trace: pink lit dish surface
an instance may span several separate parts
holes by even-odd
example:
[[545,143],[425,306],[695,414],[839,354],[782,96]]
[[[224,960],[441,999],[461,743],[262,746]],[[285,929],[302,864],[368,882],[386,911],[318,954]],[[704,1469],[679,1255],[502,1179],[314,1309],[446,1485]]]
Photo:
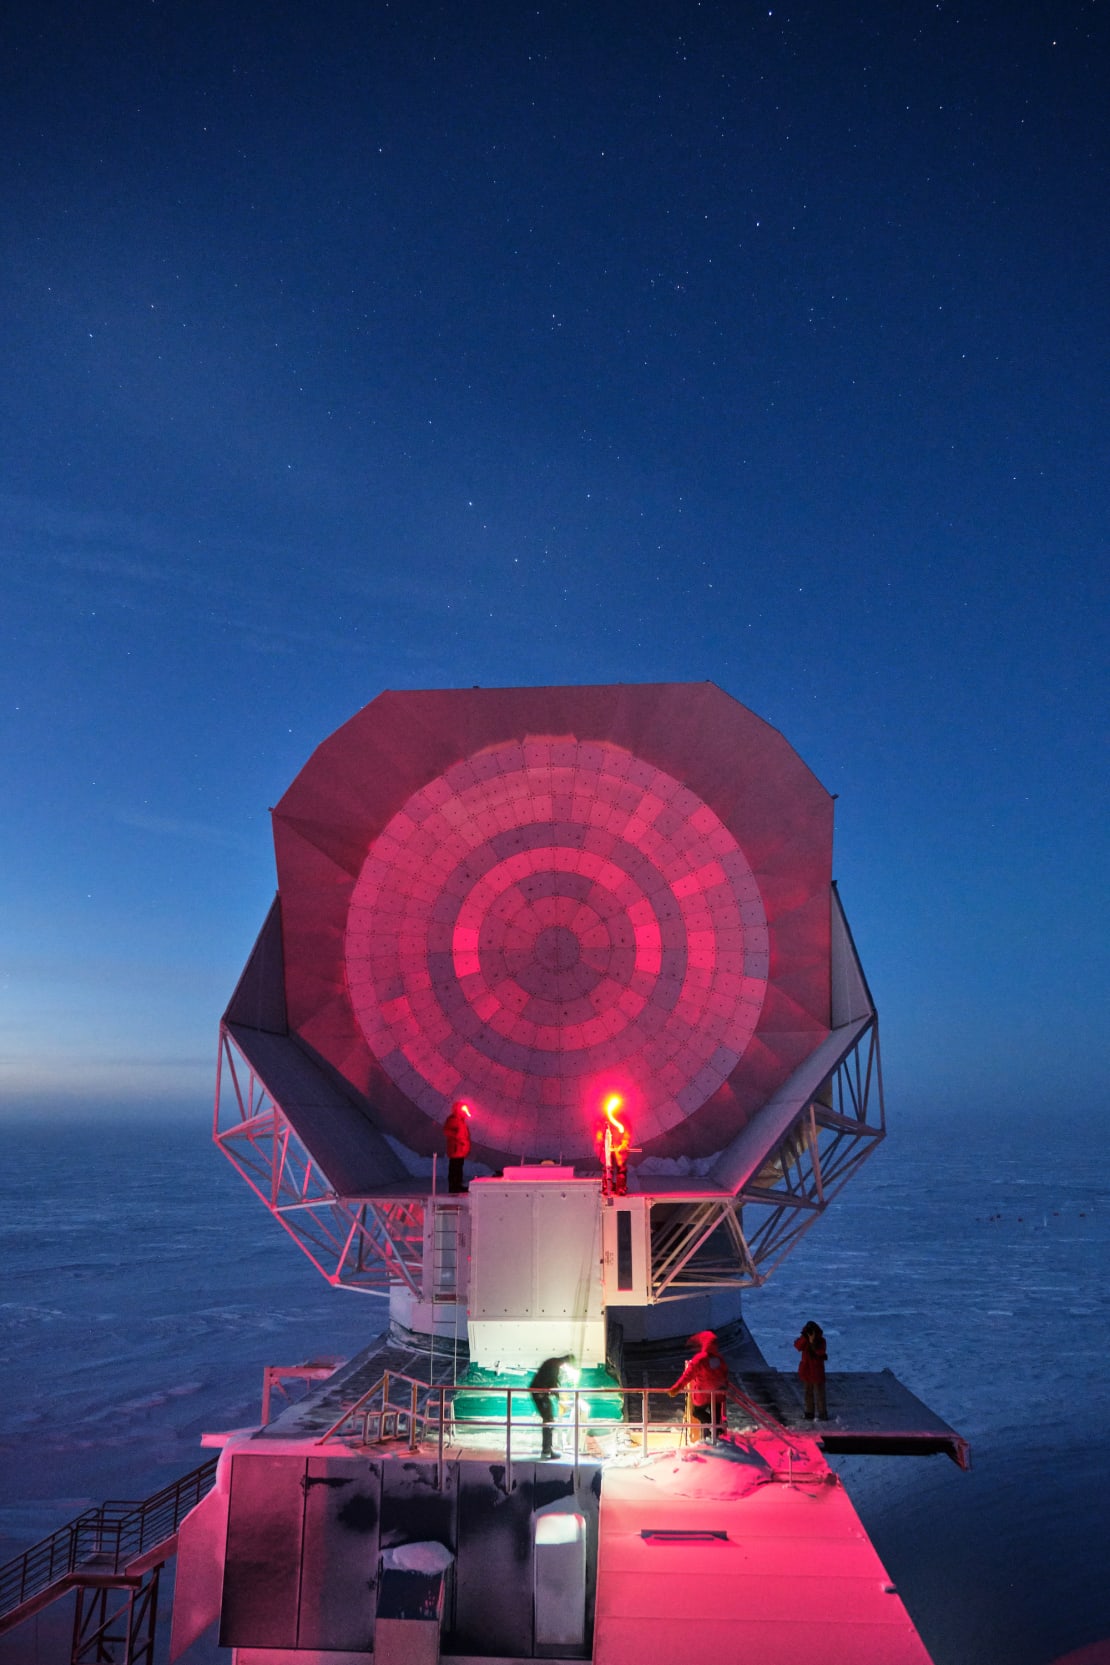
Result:
[[352,1004],[367,1041],[391,1079],[434,1115],[445,1098],[463,1094],[479,1103],[483,1125],[500,1128],[509,1143],[555,1144],[567,1154],[585,1154],[581,1107],[592,1083],[617,1079],[637,1103],[637,1136],[650,1138],[675,1126],[727,1079],[753,1035],[768,986],[768,930],[758,886],[740,845],[712,809],[673,776],[613,744],[533,740],[496,744],[453,766],[406,801],[372,845],[354,886],[346,928],[346,969]]
[[599,1105],[608,1091],[623,1095],[640,1154],[694,1156],[720,1150],[830,1032],[829,909],[833,801],[779,733],[712,684],[397,692],[380,695],[319,747],[274,811],[290,1029],[370,1103],[378,1126],[414,1150],[435,1151],[452,1100],[472,1102],[475,1152],[493,1161],[591,1159]]

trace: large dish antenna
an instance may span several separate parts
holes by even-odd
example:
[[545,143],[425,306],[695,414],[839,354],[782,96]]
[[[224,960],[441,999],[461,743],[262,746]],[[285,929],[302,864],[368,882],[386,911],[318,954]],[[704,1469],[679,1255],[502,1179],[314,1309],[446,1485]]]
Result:
[[741,1231],[737,1281],[753,1282],[882,1135],[875,1014],[831,879],[833,800],[781,734],[712,684],[383,693],[318,747],[273,812],[279,896],[224,1019],[217,1139],[335,1282],[395,1278],[421,1223],[426,1184],[420,1159],[442,1149],[442,1124],[455,1097],[472,1102],[475,1155],[493,1167],[546,1160],[590,1164],[600,1096],[619,1089],[633,1119],[639,1188],[672,1192],[684,1178],[735,1210],[756,1203],[768,1211],[759,1243]]

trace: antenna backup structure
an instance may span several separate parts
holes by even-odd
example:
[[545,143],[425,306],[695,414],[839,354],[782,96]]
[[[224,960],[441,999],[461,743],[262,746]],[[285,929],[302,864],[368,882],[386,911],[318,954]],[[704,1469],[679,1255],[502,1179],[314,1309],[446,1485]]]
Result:
[[591,1164],[601,1095],[616,1085],[629,1108],[635,1137],[635,1289],[605,1288],[605,1309],[622,1308],[625,1335],[674,1334],[734,1313],[734,1290],[762,1281],[884,1135],[877,1018],[831,876],[833,800],[780,734],[712,684],[392,693],[380,695],[318,748],[273,812],[279,892],[222,1024],[216,1140],[331,1282],[390,1293],[393,1316],[418,1334],[455,1323],[433,1278],[427,1157],[442,1150],[442,1124],[456,1096],[474,1103],[475,1156],[495,1170],[547,1160]]
[[[318,747],[272,813],[279,889],[221,1024],[215,1134],[219,1146],[330,1283],[389,1299],[366,1306],[371,1342],[344,1363],[269,1370],[261,1426],[209,1437],[222,1448],[214,1488],[180,1526],[173,1624],[174,1658],[214,1624],[237,1665],[414,1665],[418,1661],[593,1659],[600,1665],[674,1665],[696,1654],[919,1665],[929,1657],[824,1453],[945,1450],[963,1463],[966,1445],[886,1372],[830,1378],[835,1419],[812,1438],[794,1378],[770,1370],[741,1319],[741,1290],[763,1282],[884,1136],[877,1016],[832,877],[833,800],[783,737],[713,684],[384,692]],[[734,1375],[727,1406],[715,1400],[707,1428],[671,1392],[691,1333],[712,1329]],[[457,1100],[472,1108],[468,1191],[441,1184],[445,1121]],[[270,1384],[298,1375],[309,1391],[271,1419]]]

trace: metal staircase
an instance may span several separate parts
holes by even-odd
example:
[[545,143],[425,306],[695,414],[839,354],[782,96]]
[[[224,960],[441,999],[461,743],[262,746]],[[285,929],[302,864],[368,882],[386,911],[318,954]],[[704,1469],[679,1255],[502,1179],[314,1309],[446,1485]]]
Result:
[[213,1485],[218,1458],[214,1458],[140,1502],[110,1500],[86,1511],[0,1569],[0,1636],[74,1589],[78,1593],[70,1665],[95,1661],[115,1665],[152,1665],[159,1576],[162,1566],[175,1554],[178,1526]]

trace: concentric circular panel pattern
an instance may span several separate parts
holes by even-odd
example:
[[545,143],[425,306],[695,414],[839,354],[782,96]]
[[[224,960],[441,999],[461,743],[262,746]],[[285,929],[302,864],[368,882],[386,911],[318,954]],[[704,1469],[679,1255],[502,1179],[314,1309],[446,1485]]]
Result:
[[347,919],[345,949],[348,990],[362,1033],[388,1075],[409,1099],[438,1120],[453,1097],[466,1096],[476,1103],[475,1138],[507,1152],[571,1156],[590,1155],[599,1094],[614,1087],[627,1093],[636,1143],[663,1135],[697,1110],[731,1073],[754,1033],[768,985],[768,929],[758,887],[738,842],[710,807],[670,775],[611,742],[543,740],[496,744],[463,759],[409,798],[374,841],[355,883]]

